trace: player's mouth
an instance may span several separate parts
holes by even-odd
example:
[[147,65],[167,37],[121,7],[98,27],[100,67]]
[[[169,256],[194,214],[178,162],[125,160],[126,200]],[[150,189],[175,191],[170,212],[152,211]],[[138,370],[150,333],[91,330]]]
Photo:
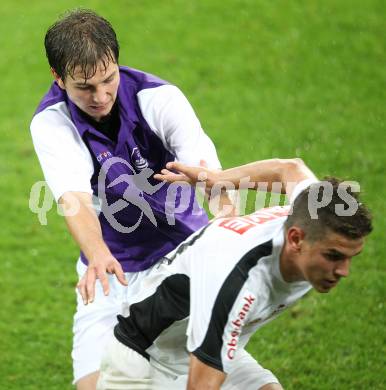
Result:
[[325,279],[324,281],[323,279],[323,284],[329,288],[335,287],[338,284],[339,280],[337,279]]
[[105,105],[91,105],[90,107],[93,111],[100,112],[105,111],[107,109],[108,105],[107,104]]

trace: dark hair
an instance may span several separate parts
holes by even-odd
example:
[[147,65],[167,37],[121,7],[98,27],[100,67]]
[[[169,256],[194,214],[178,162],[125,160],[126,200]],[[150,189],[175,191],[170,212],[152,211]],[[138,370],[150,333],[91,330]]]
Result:
[[[328,230],[342,235],[351,239],[355,239],[363,237],[369,234],[372,230],[372,218],[370,213],[366,206],[359,202],[359,191],[353,191],[353,184],[333,177],[328,177],[319,182],[313,184],[301,192],[297,197],[292,205],[291,212],[285,223],[286,230],[292,226],[299,226],[305,233],[305,239],[312,241],[318,240],[323,238]],[[322,198],[328,193],[329,200],[327,204],[322,205]]]
[[45,46],[47,58],[50,65],[63,81],[67,75],[74,76],[75,68],[79,66],[86,80],[94,76],[97,70],[99,63],[102,62],[103,67],[106,69],[110,61],[118,64],[119,52],[119,46],[114,29],[108,21],[101,17],[91,10],[85,9],[76,9],[67,12],[49,28],[45,36]]

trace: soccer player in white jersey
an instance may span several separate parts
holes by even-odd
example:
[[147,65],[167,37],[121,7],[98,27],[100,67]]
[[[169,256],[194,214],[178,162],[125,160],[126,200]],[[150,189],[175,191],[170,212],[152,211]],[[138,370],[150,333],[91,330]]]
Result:
[[[291,200],[291,206],[276,207],[259,210],[248,216],[217,219],[191,236],[164,259],[162,263],[143,280],[143,287],[123,316],[120,316],[111,341],[102,360],[101,373],[97,388],[101,390],[122,389],[255,390],[278,390],[282,388],[277,378],[269,371],[260,366],[245,350],[246,343],[256,331],[298,300],[312,288],[326,294],[344,277],[348,277],[351,259],[362,251],[365,236],[372,231],[371,216],[349,184],[333,178],[319,182],[305,165],[298,161],[291,161],[292,169],[281,170],[279,160],[268,160],[216,173],[208,170],[204,172],[208,186],[225,180],[238,186],[239,180],[248,176],[252,183],[268,174],[286,187]],[[157,178],[170,181],[184,180],[194,184],[198,179],[201,168],[190,168],[178,163],[170,163],[167,168],[180,171],[179,175],[165,169]]]

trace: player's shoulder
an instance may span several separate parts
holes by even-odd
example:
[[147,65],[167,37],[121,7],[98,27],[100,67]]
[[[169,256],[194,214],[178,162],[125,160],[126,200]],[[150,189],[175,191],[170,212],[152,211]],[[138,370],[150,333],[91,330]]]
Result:
[[69,111],[65,102],[59,102],[53,105],[52,105],[37,113],[33,118],[30,125],[30,129],[31,135],[35,143],[39,144],[43,143],[45,144],[53,142],[55,143],[62,142],[63,146],[75,143],[77,144],[82,143],[81,138],[71,118]]
[[259,241],[264,242],[268,237],[272,236],[277,229],[283,224],[290,211],[290,206],[275,206],[273,207],[265,208],[258,210],[251,214],[246,215],[220,219],[215,222],[215,225],[218,231],[228,231],[229,237],[250,237],[253,239],[259,239]]
[[149,88],[145,88],[138,91],[137,96],[140,104],[143,103],[155,103],[159,104],[166,103],[170,102],[170,100],[185,99],[185,97],[181,90],[177,86],[168,84],[163,84],[165,85],[160,85],[155,87]]
[[166,85],[170,85],[169,82],[151,73],[141,70],[121,65],[119,68],[120,78],[120,83],[123,84],[123,87],[128,87],[132,88],[138,92],[145,89],[151,89]]
[[43,110],[35,114],[31,122],[31,129],[40,126],[45,126],[60,125],[60,126],[72,123],[71,117],[67,106],[65,102],[61,101],[47,107]]

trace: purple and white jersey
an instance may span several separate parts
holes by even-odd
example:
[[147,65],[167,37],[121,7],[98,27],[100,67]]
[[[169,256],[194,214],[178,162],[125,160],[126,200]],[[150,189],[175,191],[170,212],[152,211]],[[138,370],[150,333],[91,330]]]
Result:
[[[170,224],[166,211],[169,184],[160,185],[149,175],[160,171],[168,161],[178,160],[196,166],[202,158],[213,168],[220,168],[214,145],[203,131],[193,110],[183,94],[175,87],[149,74],[125,67],[120,67],[120,84],[118,90],[119,120],[120,125],[116,143],[94,127],[55,82],[40,104],[31,123],[33,142],[47,182],[57,200],[68,191],[92,193],[98,198],[102,211],[99,215],[104,240],[113,254],[120,261],[125,272],[135,272],[148,268],[192,233],[208,222],[204,211],[198,207],[193,192],[181,208],[182,196],[177,193],[172,206],[183,211],[174,214],[174,225]],[[146,179],[144,187],[138,184],[141,177]],[[103,177],[103,192],[101,190],[100,176]],[[82,261],[88,262],[82,254]]]
[[155,366],[160,370],[175,375],[184,375],[188,373],[190,352],[206,364],[226,373],[230,372],[238,351],[244,348],[256,330],[267,323],[309,291],[312,286],[307,282],[298,282],[288,283],[284,281],[280,271],[279,260],[284,241],[284,223],[289,210],[289,206],[260,210],[248,216],[219,219],[194,234],[167,256],[164,262],[144,279],[142,292],[132,300],[126,317],[118,316],[119,323],[115,329],[115,336],[122,343],[142,354]]

